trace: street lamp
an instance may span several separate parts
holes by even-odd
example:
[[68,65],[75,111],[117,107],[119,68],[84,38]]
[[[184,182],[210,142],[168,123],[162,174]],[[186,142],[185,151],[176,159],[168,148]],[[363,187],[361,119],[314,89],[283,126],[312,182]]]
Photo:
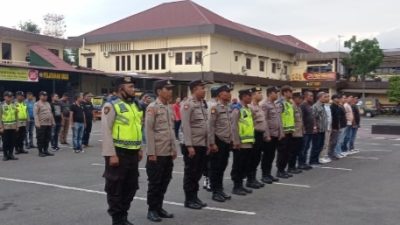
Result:
[[204,82],[204,78],[203,65],[204,59],[205,57],[213,55],[218,54],[218,51],[213,51],[215,52],[211,52],[207,54],[206,54],[203,56],[202,57],[200,64],[201,62],[201,73],[202,77],[201,77]]

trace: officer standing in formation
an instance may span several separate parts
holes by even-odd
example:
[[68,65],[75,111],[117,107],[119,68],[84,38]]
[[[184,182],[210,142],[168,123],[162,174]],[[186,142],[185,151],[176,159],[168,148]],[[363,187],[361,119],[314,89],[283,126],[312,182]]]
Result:
[[17,100],[15,104],[18,112],[18,121],[17,125],[18,127],[16,143],[15,148],[15,154],[24,154],[28,153],[28,152],[24,150],[24,141],[26,137],[27,129],[26,129],[29,122],[29,114],[27,106],[24,100],[24,92],[20,91],[16,92],[16,100]]
[[39,154],[39,157],[52,156],[54,155],[48,151],[49,145],[51,138],[51,132],[52,128],[55,124],[54,117],[52,113],[51,106],[47,100],[48,96],[47,92],[41,91],[39,94],[39,101],[36,102],[34,106],[34,116],[36,131],[37,142]]
[[264,134],[266,127],[266,122],[265,118],[264,113],[261,108],[260,103],[263,98],[262,91],[260,87],[256,87],[251,89],[252,93],[252,102],[249,106],[253,112],[254,128],[255,129],[254,134],[255,142],[253,147],[250,152],[249,171],[247,175],[247,181],[246,186],[250,188],[257,189],[263,187],[265,185],[256,179],[257,169],[260,163],[262,151],[265,146],[264,143]]
[[192,209],[201,209],[208,205],[198,198],[199,184],[199,180],[201,179],[206,163],[206,156],[208,149],[207,126],[208,122],[207,107],[204,100],[206,92],[205,89],[206,82],[200,80],[196,80],[189,83],[189,87],[192,95],[182,105],[181,109],[183,137],[183,142],[181,149],[184,159],[185,168],[184,169],[183,187],[185,194],[185,207]]
[[172,179],[173,161],[177,156],[176,141],[174,130],[174,116],[171,105],[168,104],[172,99],[172,88],[174,87],[169,80],[160,80],[154,82],[154,92],[157,96],[157,99],[153,102],[149,104],[146,110],[145,121],[147,143],[147,155],[146,170],[148,177],[148,190],[147,194],[148,212],[148,220],[155,222],[159,222],[163,220],[160,218],[172,218],[175,216],[163,209],[163,203],[164,197],[171,179]]
[[276,87],[271,87],[267,89],[267,99],[261,105],[262,109],[264,112],[266,124],[266,128],[264,134],[264,138],[265,144],[261,162],[262,176],[262,182],[269,184],[280,181],[279,179],[271,175],[272,165],[276,154],[278,143],[284,136],[283,131],[281,119],[279,106],[274,102],[278,99],[278,95],[279,89]]
[[112,218],[112,225],[133,225],[128,220],[128,212],[131,203],[138,189],[138,175],[139,177],[138,165],[143,156],[141,148],[142,132],[142,120],[143,114],[134,98],[135,94],[134,81],[132,77],[127,76],[116,79],[115,84],[118,94],[118,99],[105,103],[102,112],[102,129],[103,135],[102,150],[102,154],[105,158],[105,170],[104,174],[105,182],[105,190],[107,194],[108,212]]
[[250,170],[249,168],[251,152],[255,141],[254,136],[254,132],[253,113],[249,106],[251,102],[252,98],[252,89],[245,89],[239,91],[240,104],[235,107],[232,112],[232,124],[233,146],[233,162],[231,174],[231,178],[234,184],[232,193],[236,195],[244,195],[252,193],[252,190],[243,187],[243,179],[246,177]]
[[5,91],[3,96],[5,101],[1,104],[0,111],[0,132],[2,136],[3,148],[3,161],[12,160],[19,160],[13,155],[13,150],[15,146],[17,130],[18,130],[17,124],[18,124],[18,115],[17,109],[13,101],[13,93],[9,91]]
[[232,148],[232,141],[233,141],[231,125],[231,110],[229,104],[231,100],[231,95],[230,93],[232,89],[227,85],[223,85],[211,90],[211,91],[215,91],[216,99],[216,103],[210,107],[210,116],[208,130],[208,139],[210,151],[210,182],[212,193],[212,199],[218,202],[224,202],[231,199],[231,196],[225,193],[223,186],[224,173],[227,166],[230,152]]

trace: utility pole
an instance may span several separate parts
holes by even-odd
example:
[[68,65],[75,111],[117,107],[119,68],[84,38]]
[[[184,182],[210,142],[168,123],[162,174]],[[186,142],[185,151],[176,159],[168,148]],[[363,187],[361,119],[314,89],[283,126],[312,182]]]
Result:
[[212,52],[209,52],[211,53],[205,54],[206,55],[202,56],[201,63],[201,77],[204,82],[204,74],[203,67],[204,59],[205,57],[217,54],[219,53],[216,51]]

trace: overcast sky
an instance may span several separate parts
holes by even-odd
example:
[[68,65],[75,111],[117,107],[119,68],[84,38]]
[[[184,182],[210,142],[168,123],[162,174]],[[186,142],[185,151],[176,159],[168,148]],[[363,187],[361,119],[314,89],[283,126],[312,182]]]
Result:
[[[400,1],[396,0],[337,0],[333,1],[323,0],[201,0],[195,0],[195,2],[228,19],[275,34],[291,34],[323,51],[338,51],[338,35],[342,35],[342,41],[349,38],[353,35],[363,38],[377,37],[383,49],[400,48]],[[66,0],[59,1],[51,0],[37,0],[33,1],[23,0],[12,0],[2,5],[0,16],[0,26],[14,27],[21,21],[31,20],[43,27],[43,15],[47,13],[65,14],[67,29],[66,36],[74,36],[82,34],[120,19],[134,14],[167,1],[167,0]]]

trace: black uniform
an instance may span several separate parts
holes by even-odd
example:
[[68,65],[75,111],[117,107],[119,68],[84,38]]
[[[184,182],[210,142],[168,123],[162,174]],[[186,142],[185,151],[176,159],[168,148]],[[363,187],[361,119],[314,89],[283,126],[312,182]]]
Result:
[[83,104],[82,103],[84,111],[86,120],[86,125],[82,139],[82,145],[86,145],[86,147],[89,143],[90,134],[92,129],[93,113],[94,108],[92,103],[90,102],[86,102],[86,100]]

